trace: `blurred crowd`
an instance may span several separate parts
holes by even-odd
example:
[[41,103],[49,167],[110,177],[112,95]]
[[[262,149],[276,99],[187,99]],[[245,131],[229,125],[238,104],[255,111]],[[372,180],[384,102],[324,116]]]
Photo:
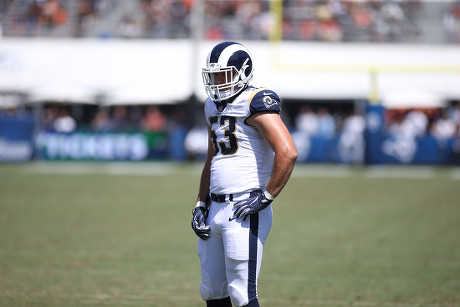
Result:
[[[282,12],[282,39],[289,40],[338,42],[415,42],[460,43],[460,1],[448,2],[413,0],[369,0],[365,1],[345,0],[283,0],[280,12]],[[189,38],[192,34],[191,16],[195,0],[143,0],[129,1],[107,0],[3,0],[0,5],[0,19],[3,35],[12,36],[82,36],[136,38],[164,38],[168,39]],[[274,7],[266,0],[204,0],[204,23],[203,36],[207,39],[251,39],[256,40],[267,39],[276,20]]]
[[60,0],[4,0],[1,9],[1,22],[4,35],[19,36],[82,36],[84,27],[94,20],[103,16],[107,13],[112,12],[112,0],[71,0],[66,1]]
[[[180,160],[203,160],[207,154],[208,133],[203,114],[194,121],[190,121],[190,108],[186,104],[178,105],[111,106],[47,104],[42,110],[12,107],[0,109],[0,119],[13,119],[40,118],[36,127],[42,133],[49,135],[62,134],[96,136],[133,135],[144,132],[147,139],[160,137],[167,141],[169,158]],[[355,108],[354,103],[341,104],[292,102],[284,105],[281,115],[291,133],[300,153],[301,160],[306,158],[313,145],[318,151],[311,157],[319,162],[331,158],[330,146],[336,146],[338,155],[343,163],[352,164],[364,164],[366,145],[366,127],[368,118]],[[413,142],[417,140],[433,142],[435,140],[440,144],[455,143],[455,152],[460,155],[460,102],[456,101],[444,108],[435,108],[387,109],[384,113],[383,134],[387,140],[402,140]]]
[[[427,136],[431,136],[439,140],[453,138],[460,138],[460,102],[446,108],[428,108],[390,109],[385,112],[385,119],[386,133],[391,136],[402,137],[419,138]],[[364,117],[360,114],[353,111],[346,113],[331,113],[326,107],[320,107],[315,110],[309,105],[303,105],[295,116],[295,130],[304,132],[310,136],[330,138],[344,133],[357,134],[363,134],[366,125]]]
[[387,112],[387,129],[389,134],[395,136],[400,136],[414,138],[430,135],[437,139],[442,140],[452,138],[460,138],[460,103],[457,104],[445,109],[421,109],[399,110],[395,110]]
[[52,105],[45,106],[42,117],[42,130],[49,132],[56,132],[69,133],[77,131],[104,132],[135,132],[139,131],[148,132],[162,132],[167,131],[173,127],[178,125],[186,127],[187,121],[185,110],[181,106],[166,107],[153,105],[143,106],[132,106],[118,105],[110,107],[92,107],[85,112],[83,108],[76,106],[71,107],[63,105]]
[[[159,106],[155,105],[143,106],[128,106],[92,107],[88,112],[84,112],[80,109],[61,105],[48,105],[43,109],[41,130],[48,132],[72,133],[78,131],[83,131],[96,133],[117,132],[142,132],[165,133],[170,136],[179,133],[183,136],[183,144],[189,159],[199,159],[205,157],[207,146],[207,131],[205,123],[202,118],[194,125],[190,125],[186,106]],[[347,110],[336,110],[325,105],[303,104],[297,109],[293,109],[289,112],[283,111],[282,117],[289,129],[305,138],[321,138],[327,140],[337,139],[341,147],[349,149],[350,161],[358,163],[362,161],[353,161],[355,157],[361,160],[364,147],[364,135],[366,123],[364,116],[351,108]],[[455,138],[460,139],[460,102],[446,108],[416,109],[390,109],[385,112],[385,129],[387,135],[397,137],[414,138],[433,137],[438,140],[443,140]]]
[[[424,8],[423,2],[416,0],[397,1],[379,0],[364,1],[332,0],[311,1],[285,0],[283,4],[283,10],[282,33],[283,39],[296,40],[340,42],[349,41],[395,41],[405,39],[416,41],[422,33],[420,16]],[[208,25],[206,35],[207,37],[219,39],[227,37],[243,37],[247,39],[253,39],[268,38],[274,20],[269,7],[269,2],[256,0],[249,1],[222,1],[217,5],[207,5],[207,14],[211,17],[206,19]],[[232,24],[239,24],[239,27]]]
[[[94,132],[120,132],[141,131],[150,132],[167,131],[171,125],[179,125],[187,127],[189,123],[186,107],[182,105],[165,107],[161,105],[133,106],[127,106],[121,105],[109,107],[100,107],[84,116],[81,111],[72,112],[73,107],[54,105],[48,105],[44,110],[42,117],[42,129],[51,132],[73,132],[77,130],[86,130]],[[423,137],[429,135],[439,139],[460,137],[460,102],[447,108],[409,109],[391,109],[386,111],[386,130],[389,135],[413,137]],[[282,113],[283,119],[288,127],[293,130],[300,131],[311,137],[317,137],[332,138],[346,131],[351,131],[358,134],[363,134],[365,127],[365,121],[364,116],[353,110],[345,112],[341,111],[336,112],[324,106],[317,107],[313,104],[302,104],[299,109],[289,114]],[[197,127],[205,127],[204,119],[197,123]],[[81,116],[74,116],[70,113],[79,113]]]

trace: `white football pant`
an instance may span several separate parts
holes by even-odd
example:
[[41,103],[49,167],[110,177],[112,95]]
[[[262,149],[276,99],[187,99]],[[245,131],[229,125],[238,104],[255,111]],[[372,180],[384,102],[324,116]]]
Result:
[[206,223],[211,229],[210,238],[206,240],[198,239],[198,251],[201,267],[201,275],[200,290],[203,300],[211,300],[220,299],[230,296],[232,303],[236,306],[243,306],[257,298],[257,285],[263,251],[263,246],[272,225],[272,209],[271,205],[258,213],[251,215],[244,221],[240,219],[229,221],[234,211],[233,206],[235,202],[249,197],[249,193],[235,194],[233,201],[220,203],[212,201]]

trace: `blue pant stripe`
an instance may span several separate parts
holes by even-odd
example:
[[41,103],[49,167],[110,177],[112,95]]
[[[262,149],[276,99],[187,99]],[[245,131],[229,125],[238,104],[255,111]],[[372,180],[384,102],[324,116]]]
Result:
[[256,286],[257,278],[257,265],[258,241],[259,216],[259,215],[258,213],[250,215],[250,221],[249,244],[249,252],[248,275],[248,296],[249,302],[257,298],[257,284]]

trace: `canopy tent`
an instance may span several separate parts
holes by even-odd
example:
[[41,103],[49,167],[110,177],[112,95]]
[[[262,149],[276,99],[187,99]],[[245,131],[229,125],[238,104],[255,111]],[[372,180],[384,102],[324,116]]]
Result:
[[[209,51],[216,42],[210,40],[196,45],[189,40],[142,40],[50,39],[4,38],[0,45],[0,91],[19,91],[29,95],[31,103],[48,100],[75,103],[97,103],[96,96],[105,97],[103,104],[172,104],[185,101],[194,94],[201,101],[205,101],[205,94],[201,80],[201,68]],[[272,88],[284,99],[368,99],[371,87],[375,86],[382,96],[399,91],[402,85],[414,92],[437,93],[444,99],[460,99],[460,46],[432,46],[369,44],[333,44],[298,42],[283,42],[278,45],[260,41],[242,42],[252,51],[255,68],[254,85]],[[386,98],[384,103],[408,103]],[[376,84],[371,83],[376,75]]]
[[402,89],[400,90],[395,90],[387,92],[382,94],[381,98],[381,102],[383,106],[389,109],[402,108],[444,108],[447,104],[447,100],[440,94],[430,91],[419,89]]
[[0,94],[0,109],[14,108],[15,107],[19,106],[21,103],[21,98],[19,95],[11,94]]
[[29,91],[29,95],[28,102],[31,103],[42,102],[65,103],[88,104],[97,104],[97,92],[91,89],[82,86],[78,84],[74,85],[67,83],[49,83],[47,84],[42,84],[33,88]]
[[164,89],[159,89],[157,85],[150,83],[150,79],[144,80],[137,82],[129,82],[112,89],[104,91],[102,102],[103,105],[128,105],[165,104],[173,104],[187,100],[190,96],[190,91],[185,87],[180,87],[178,86],[173,88],[174,83],[171,83],[169,89],[165,82]]

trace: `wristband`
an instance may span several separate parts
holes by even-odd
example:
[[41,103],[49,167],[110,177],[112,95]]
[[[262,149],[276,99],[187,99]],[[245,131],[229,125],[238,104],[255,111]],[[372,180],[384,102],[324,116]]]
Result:
[[264,190],[264,194],[265,198],[271,201],[275,200],[274,199],[274,197],[266,190]]
[[196,209],[197,207],[201,207],[206,208],[206,203],[202,201],[197,201],[196,205]]

